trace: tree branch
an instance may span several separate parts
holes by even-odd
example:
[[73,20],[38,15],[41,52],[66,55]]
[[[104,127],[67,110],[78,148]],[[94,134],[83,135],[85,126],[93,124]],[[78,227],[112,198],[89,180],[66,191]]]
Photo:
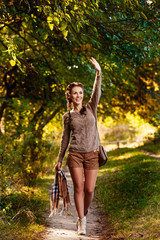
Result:
[[60,110],[62,107],[60,106],[58,107],[54,110],[54,112],[44,121],[45,122],[41,124],[38,129],[38,132],[41,132],[46,125],[51,121]]

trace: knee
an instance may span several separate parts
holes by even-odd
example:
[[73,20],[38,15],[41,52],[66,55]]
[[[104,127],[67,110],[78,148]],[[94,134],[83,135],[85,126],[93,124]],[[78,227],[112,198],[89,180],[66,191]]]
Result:
[[74,192],[77,193],[83,193],[84,191],[84,185],[83,184],[81,185],[74,186]]
[[85,188],[85,194],[88,195],[93,195],[94,191],[94,189]]

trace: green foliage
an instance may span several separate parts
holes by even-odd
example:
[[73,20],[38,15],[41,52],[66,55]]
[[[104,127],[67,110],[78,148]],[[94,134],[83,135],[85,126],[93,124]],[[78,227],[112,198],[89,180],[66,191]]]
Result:
[[[1,176],[3,200],[4,207],[11,217],[16,213],[16,209],[26,216],[30,213],[27,206],[22,204],[23,199],[26,204],[32,205],[26,193],[8,192],[14,186],[19,183],[31,186],[35,184],[38,176],[46,171],[51,172],[58,153],[61,129],[59,125],[62,114],[66,111],[65,88],[72,81],[78,81],[83,82],[85,89],[85,101],[87,101],[91,93],[95,73],[92,69],[89,60],[91,56],[95,57],[101,65],[103,74],[102,93],[101,104],[98,113],[105,117],[110,116],[117,120],[121,111],[125,114],[129,110],[132,114],[136,111],[145,118],[154,120],[155,113],[159,114],[159,75],[159,24],[158,19],[159,5],[158,1],[149,2],[144,0],[140,1],[131,0],[113,1],[91,1],[87,0],[77,1],[72,0],[62,1],[37,0],[33,1],[2,0],[0,7],[0,29],[1,33],[0,40],[0,144],[1,164]],[[12,209],[11,200],[15,200],[17,195],[20,205]],[[49,123],[54,125],[53,130]]]
[[20,154],[22,147],[22,145],[15,140],[10,137],[1,137],[0,140],[0,145],[1,163],[0,168],[1,172],[0,176],[1,184],[1,190],[3,194],[5,194],[8,187],[11,187],[13,183],[14,182],[18,181],[19,176],[21,176],[21,173],[22,169],[20,168],[20,164],[21,158]]
[[109,157],[108,164],[101,169],[99,173],[100,176],[97,183],[96,190],[97,196],[104,211],[108,213],[110,219],[114,225],[117,232],[117,237],[121,237],[135,239],[136,233],[140,233],[143,235],[143,239],[156,239],[159,233],[158,227],[160,219],[159,218],[159,213],[160,207],[159,203],[160,198],[159,194],[160,190],[159,179],[159,171],[160,167],[158,159],[153,158],[148,156],[136,149],[123,148],[123,149],[116,150],[108,153]]
[[13,239],[36,239],[37,235],[44,230],[45,226],[44,214],[48,211],[49,207],[49,192],[48,190],[51,185],[54,176],[50,174],[50,176],[37,179],[36,183],[36,187],[33,188],[24,186],[19,182],[15,184],[8,188],[7,194],[1,196],[0,211],[1,225],[0,227],[1,231],[1,235],[0,239],[5,239],[9,240]]
[[101,116],[99,119],[99,123],[100,123],[107,128],[103,127],[103,131],[100,130],[100,137],[103,139],[101,140],[106,142],[110,141],[125,140],[127,140],[144,141],[150,137],[152,136],[153,139],[154,135],[154,134],[157,130],[157,128],[153,126],[154,125],[148,123],[148,121],[139,116],[140,115],[135,112],[136,113],[132,114],[129,112],[125,114],[122,112],[117,111],[117,113],[114,118],[113,118],[109,116],[104,119]]
[[154,143],[160,143],[160,115],[158,111],[152,116],[151,120],[150,118],[150,123],[154,125],[153,126],[157,127],[157,131],[155,132],[154,137],[152,140]]
[[[72,81],[83,81],[85,88],[85,100],[87,101],[91,93],[93,82],[87,79],[94,79],[95,72],[90,68],[89,57],[94,56],[102,66],[103,78],[100,114],[104,116],[109,115],[113,117],[121,111],[125,112],[138,110],[139,114],[148,119],[159,109],[159,85],[158,78],[159,54],[158,39],[159,33],[157,16],[159,9],[158,2],[154,1],[150,4],[146,1],[91,1],[47,1],[10,1],[2,0],[0,8],[1,19],[0,26],[1,35],[0,40],[0,86],[0,110],[1,132],[8,137],[17,147],[18,155],[15,169],[21,168],[20,172],[29,183],[34,182],[44,163],[50,147],[44,139],[42,141],[45,126],[57,115],[61,116],[66,110],[66,104],[64,95],[66,86]],[[10,147],[10,157],[14,147]]]
[[[0,141],[1,166],[0,167],[1,172],[0,176],[1,184],[1,190],[3,194],[6,194],[8,188],[20,181],[21,182],[28,185],[36,185],[36,179],[39,174],[44,174],[44,173],[53,171],[53,167],[57,159],[59,148],[56,143],[45,141],[47,140],[41,140],[37,138],[32,138],[32,136],[25,137],[25,143],[20,139],[15,138],[4,135],[6,136],[1,136]],[[34,149],[30,148],[34,145]],[[36,159],[31,159],[31,156]]]

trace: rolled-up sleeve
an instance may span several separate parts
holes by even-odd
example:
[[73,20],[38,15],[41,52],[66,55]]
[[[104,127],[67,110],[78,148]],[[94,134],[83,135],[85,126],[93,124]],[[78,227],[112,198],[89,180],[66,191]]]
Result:
[[63,115],[62,119],[63,121],[63,129],[62,138],[60,146],[60,149],[58,157],[58,162],[62,162],[64,157],[70,141],[70,129],[68,116],[67,118],[66,115]]

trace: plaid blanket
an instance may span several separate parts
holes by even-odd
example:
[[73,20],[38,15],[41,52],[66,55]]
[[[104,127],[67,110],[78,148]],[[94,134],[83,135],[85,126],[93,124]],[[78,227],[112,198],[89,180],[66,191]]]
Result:
[[[49,216],[50,218],[53,214],[58,214],[59,207],[60,203],[60,199],[63,199],[63,206],[61,211],[60,214],[61,216],[64,212],[64,216],[66,216],[67,211],[69,211],[71,210],[71,206],[69,193],[67,185],[67,180],[65,174],[62,169],[59,171],[57,171],[55,178],[54,184],[53,184],[51,193],[50,198],[50,210],[51,212]],[[70,215],[69,213],[68,215]]]

